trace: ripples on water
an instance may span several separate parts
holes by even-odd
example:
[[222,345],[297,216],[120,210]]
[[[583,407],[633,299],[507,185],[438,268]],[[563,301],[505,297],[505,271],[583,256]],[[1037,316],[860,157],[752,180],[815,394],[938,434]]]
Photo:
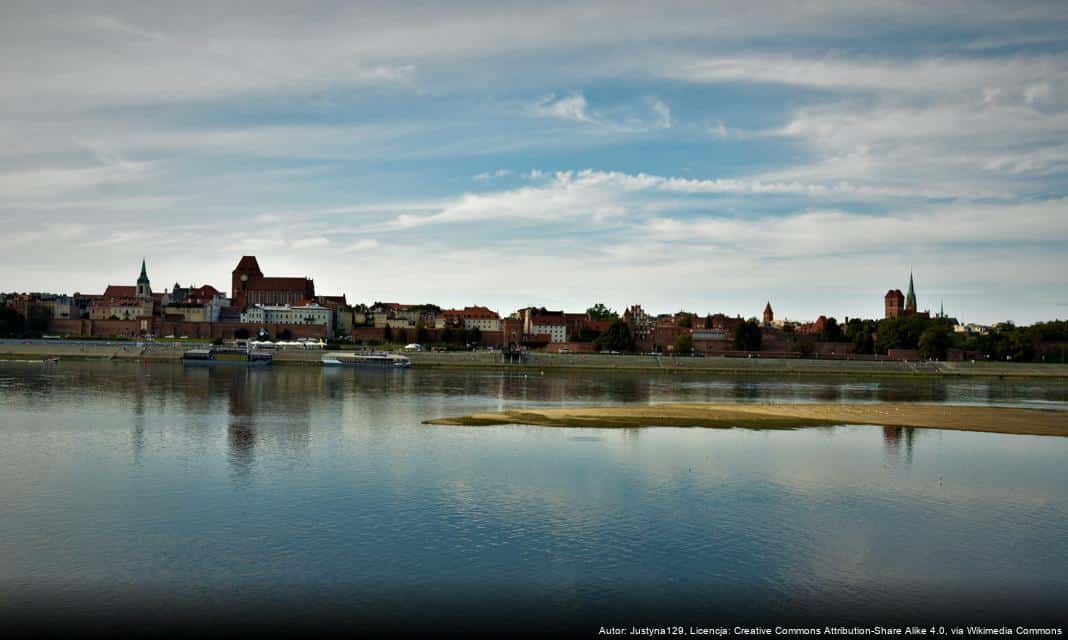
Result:
[[960,607],[980,610],[996,596],[1026,594],[1037,607],[1068,588],[1068,439],[854,426],[781,432],[657,428],[601,431],[508,426],[473,428],[423,426],[424,418],[525,405],[682,401],[805,402],[921,401],[1068,408],[1068,391],[1062,382],[718,378],[580,373],[543,376],[454,371],[365,372],[292,367],[254,371],[120,363],[63,363],[58,367],[0,362],[0,614],[59,606],[119,616],[145,601],[195,613],[264,602],[365,616],[406,611],[515,613],[624,617],[619,622],[670,624],[654,614],[679,607],[692,613],[819,610],[928,612]]

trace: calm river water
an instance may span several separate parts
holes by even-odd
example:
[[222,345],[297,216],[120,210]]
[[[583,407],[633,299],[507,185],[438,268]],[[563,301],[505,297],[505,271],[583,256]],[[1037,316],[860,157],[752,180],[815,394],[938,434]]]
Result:
[[640,403],[668,401],[911,401],[1011,405],[1068,410],[1068,386],[1063,382],[723,378],[591,373],[532,375],[460,370],[360,371],[304,367],[188,369],[173,364],[0,362],[0,624],[62,620],[94,625],[187,621],[265,624],[322,621],[343,625],[472,625],[489,620],[513,624],[666,625],[694,622],[730,625],[750,617],[835,616],[844,620],[891,615],[923,626],[956,616],[1000,622],[1004,616],[1057,617],[1068,589],[1068,439],[855,426],[771,432],[674,428],[590,430],[525,427],[430,427],[422,419],[521,405]]

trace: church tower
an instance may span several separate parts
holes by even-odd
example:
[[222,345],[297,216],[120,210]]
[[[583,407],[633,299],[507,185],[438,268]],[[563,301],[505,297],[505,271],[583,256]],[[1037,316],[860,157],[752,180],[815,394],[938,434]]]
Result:
[[143,258],[140,275],[137,281],[136,290],[136,297],[143,300],[148,300],[152,299],[152,294],[149,279],[147,275],[145,260]]
[[771,326],[773,322],[774,316],[773,311],[770,305],[770,301],[768,301],[763,311],[763,322],[764,326]]
[[910,276],[908,290],[906,295],[905,310],[906,315],[911,315],[916,313],[917,309],[917,303],[914,289],[913,276],[910,270]]

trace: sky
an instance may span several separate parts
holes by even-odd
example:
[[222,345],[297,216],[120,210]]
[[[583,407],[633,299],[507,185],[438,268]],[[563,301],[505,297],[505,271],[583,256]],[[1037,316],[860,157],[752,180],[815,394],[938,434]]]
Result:
[[144,256],[154,289],[207,282],[225,291],[240,256],[255,254],[266,275],[314,277],[318,294],[347,294],[349,300],[488,306],[504,314],[530,304],[580,312],[598,301],[618,310],[637,303],[653,314],[686,311],[758,317],[769,300],[778,318],[881,317],[886,290],[906,287],[912,270],[920,306],[971,322],[1030,322],[1068,317],[1068,13],[1065,3],[731,2],[452,2],[448,3],[186,2],[154,7],[142,2],[3,2],[0,19],[0,291],[102,292],[107,284],[133,284]]

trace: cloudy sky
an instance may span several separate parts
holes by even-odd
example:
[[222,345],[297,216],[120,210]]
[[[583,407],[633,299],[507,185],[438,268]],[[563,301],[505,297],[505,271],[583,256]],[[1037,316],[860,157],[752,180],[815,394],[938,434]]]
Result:
[[145,255],[154,287],[207,282],[225,290],[240,255],[256,254],[267,275],[312,275],[319,293],[347,293],[351,300],[484,304],[506,313],[530,303],[578,311],[598,301],[618,309],[637,302],[652,312],[694,311],[757,315],[769,299],[780,317],[881,316],[884,291],[904,287],[914,269],[920,305],[978,322],[1068,318],[1068,12],[1063,3],[722,3],[404,3],[182,2],[167,10],[138,3],[4,1],[0,10],[0,290],[101,291],[107,283],[132,284]]

